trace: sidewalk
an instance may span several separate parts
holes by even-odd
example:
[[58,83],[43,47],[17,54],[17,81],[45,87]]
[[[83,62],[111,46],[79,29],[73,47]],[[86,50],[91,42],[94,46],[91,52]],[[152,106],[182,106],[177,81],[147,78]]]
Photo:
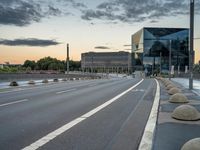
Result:
[[[180,84],[187,89],[189,88],[189,79],[183,78],[172,78],[172,81],[176,82]],[[200,96],[200,80],[193,80],[193,89],[194,87],[193,91]]]
[[[200,121],[184,121],[176,120],[171,117],[171,115],[173,111],[176,107],[182,105],[180,104],[169,103],[168,101],[170,97],[164,85],[159,81],[161,89],[160,102],[158,117],[156,129],[154,139],[153,150],[181,150],[181,148],[187,141],[192,139],[195,138],[200,137]],[[194,89],[195,93],[192,91],[188,90],[188,79],[180,79],[176,78],[172,80],[177,87],[181,89],[183,94],[187,97],[189,101],[188,105],[192,105],[193,106],[199,111],[200,111],[200,96],[196,93],[200,94],[200,81],[194,81]]]

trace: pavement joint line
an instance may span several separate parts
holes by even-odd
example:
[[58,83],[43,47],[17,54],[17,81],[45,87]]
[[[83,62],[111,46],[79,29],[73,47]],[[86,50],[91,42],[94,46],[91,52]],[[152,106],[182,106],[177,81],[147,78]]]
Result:
[[120,94],[119,94],[113,98],[109,100],[101,105],[95,108],[81,116],[64,125],[59,128],[55,130],[43,137],[26,147],[21,150],[35,150],[39,148],[55,138],[59,135],[65,132],[74,126],[91,116],[98,112],[115,101],[124,95],[129,92],[143,82],[144,79],[141,79],[141,80],[131,87]]
[[67,90],[56,92],[56,94],[60,94],[65,93],[72,91],[75,91],[77,89],[70,89],[68,90]]
[[158,112],[160,96],[160,87],[158,81],[155,79],[157,87],[156,92],[154,99],[154,102],[152,107],[151,112],[148,119],[143,135],[139,146],[138,150],[150,150],[152,149],[154,134],[157,121]]
[[0,107],[6,106],[19,103],[28,101],[28,99],[24,99],[16,101],[3,104],[0,105]]

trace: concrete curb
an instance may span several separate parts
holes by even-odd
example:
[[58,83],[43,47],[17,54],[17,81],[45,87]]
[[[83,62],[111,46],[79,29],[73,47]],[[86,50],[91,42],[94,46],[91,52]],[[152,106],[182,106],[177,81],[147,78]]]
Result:
[[156,92],[152,108],[151,112],[144,131],[140,144],[138,150],[150,150],[152,149],[154,134],[155,129],[157,121],[158,112],[160,96],[160,87],[158,81],[155,79],[157,86]]

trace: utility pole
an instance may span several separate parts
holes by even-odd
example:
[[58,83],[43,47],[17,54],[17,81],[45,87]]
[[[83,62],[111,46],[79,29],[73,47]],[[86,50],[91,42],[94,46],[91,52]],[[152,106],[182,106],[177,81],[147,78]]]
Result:
[[160,76],[162,72],[162,52],[160,52]]
[[190,41],[189,56],[189,88],[190,90],[193,89],[193,73],[194,57],[193,43],[194,35],[194,0],[190,0]]
[[67,63],[66,61],[67,65],[67,74],[69,74],[69,44],[67,44]]
[[169,80],[171,80],[171,56],[172,46],[172,42],[173,41],[169,40]]

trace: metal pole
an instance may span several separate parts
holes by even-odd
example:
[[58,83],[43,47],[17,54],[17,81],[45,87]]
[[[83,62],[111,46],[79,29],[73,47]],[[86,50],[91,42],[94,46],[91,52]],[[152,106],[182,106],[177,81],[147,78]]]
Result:
[[193,46],[194,32],[194,0],[190,0],[190,41],[189,56],[189,75],[190,73],[189,82],[189,89],[193,89],[193,72],[194,56]]
[[172,42],[173,41],[169,40],[169,80],[171,80],[171,56],[172,46]]
[[91,72],[93,75],[93,55],[92,57],[92,61]]
[[160,52],[160,76],[162,72],[162,52]]
[[69,74],[69,44],[67,44],[67,74]]

